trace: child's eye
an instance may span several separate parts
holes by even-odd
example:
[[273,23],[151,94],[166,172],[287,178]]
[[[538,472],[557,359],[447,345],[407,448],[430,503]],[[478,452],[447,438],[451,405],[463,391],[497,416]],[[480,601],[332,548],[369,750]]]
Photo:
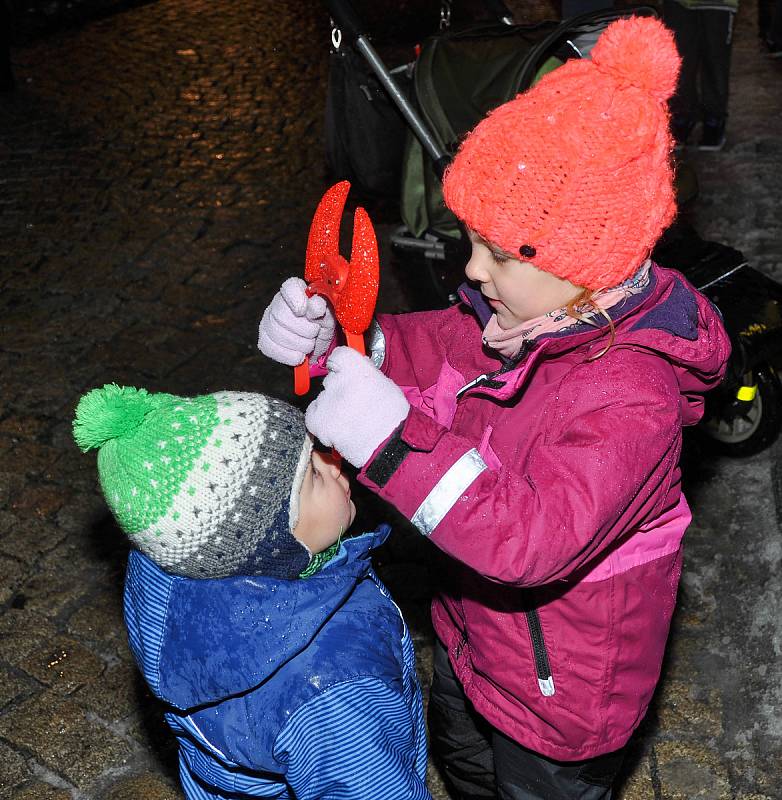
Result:
[[492,258],[496,263],[501,264],[506,262],[510,259],[508,257],[500,253],[494,252],[496,251],[491,251]]

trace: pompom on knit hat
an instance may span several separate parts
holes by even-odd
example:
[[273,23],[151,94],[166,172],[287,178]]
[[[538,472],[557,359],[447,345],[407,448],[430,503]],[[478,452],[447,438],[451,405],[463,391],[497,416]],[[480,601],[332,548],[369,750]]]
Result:
[[494,110],[469,133],[444,178],[445,203],[468,227],[512,256],[532,263],[540,269],[592,290],[618,285],[638,268],[675,214],[669,121],[667,101],[675,90],[680,62],[672,34],[659,20],[649,17],[632,17],[615,21],[605,29],[592,50],[590,60],[571,60],[542,78],[536,86]]
[[133,545],[171,574],[196,578],[218,578],[236,575],[261,575],[284,579],[296,578],[311,560],[307,549],[291,535],[297,523],[299,492],[312,447],[301,411],[266,395],[223,391],[191,399],[111,384],[84,394],[77,407],[73,427],[75,441],[83,451],[98,448],[97,466],[102,490],[114,517]]

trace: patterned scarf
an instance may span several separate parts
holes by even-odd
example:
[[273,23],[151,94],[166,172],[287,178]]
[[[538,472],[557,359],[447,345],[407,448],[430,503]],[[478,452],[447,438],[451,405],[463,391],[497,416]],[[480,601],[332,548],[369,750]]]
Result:
[[511,358],[517,354],[525,341],[536,339],[545,334],[557,333],[584,322],[595,325],[590,318],[601,316],[599,309],[607,310],[616,306],[631,296],[643,292],[649,284],[651,260],[647,259],[633,276],[617,286],[600,290],[593,295],[592,302],[597,309],[588,305],[575,309],[584,319],[578,319],[569,315],[564,307],[553,310],[531,320],[526,321],[508,330],[503,330],[498,324],[496,314],[492,314],[483,332],[483,343],[507,358]]

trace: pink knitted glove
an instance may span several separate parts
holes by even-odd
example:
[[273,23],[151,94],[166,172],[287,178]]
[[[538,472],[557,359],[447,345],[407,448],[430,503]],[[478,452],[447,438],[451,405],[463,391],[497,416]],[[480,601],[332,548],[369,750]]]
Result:
[[335,334],[335,317],[326,300],[318,295],[307,297],[305,290],[307,284],[301,278],[293,277],[286,280],[265,311],[259,326],[258,347],[264,355],[282,364],[293,366],[301,364],[306,357],[311,355],[316,359],[326,352]]
[[410,406],[400,388],[376,368],[369,359],[349,347],[336,347],[327,361],[329,372],[323,382],[323,390],[307,408],[305,422],[308,429],[325,445],[334,447],[347,461],[359,468],[365,464],[376,449],[397,427],[407,416]]

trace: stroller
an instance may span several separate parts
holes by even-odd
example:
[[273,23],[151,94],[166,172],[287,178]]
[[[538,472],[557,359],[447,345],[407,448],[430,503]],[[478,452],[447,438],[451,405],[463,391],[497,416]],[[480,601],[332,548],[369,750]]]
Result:
[[[657,14],[653,7],[641,6],[587,13],[564,21],[517,26],[501,0],[486,3],[496,20],[453,31],[447,26],[452,3],[441,4],[441,31],[418,46],[414,63],[388,70],[369,40],[365,27],[348,0],[325,0],[332,20],[332,56],[326,128],[328,162],[336,179],[348,179],[368,196],[398,193],[402,224],[390,235],[392,249],[409,273],[422,306],[443,307],[454,301],[470,251],[465,233],[442,201],[441,179],[461,139],[488,111],[532,86],[540,77],[572,58],[586,58],[603,29],[618,17]],[[734,348],[724,383],[707,396],[705,417],[699,428],[715,450],[742,457],[762,451],[776,439],[782,427],[782,387],[776,370],[782,369],[782,286],[749,266],[740,251],[718,242],[704,241],[691,226],[677,219],[651,254],[659,264],[677,269],[714,302],[722,314]],[[680,209],[697,197],[697,178],[687,162],[677,163],[676,186]]]

